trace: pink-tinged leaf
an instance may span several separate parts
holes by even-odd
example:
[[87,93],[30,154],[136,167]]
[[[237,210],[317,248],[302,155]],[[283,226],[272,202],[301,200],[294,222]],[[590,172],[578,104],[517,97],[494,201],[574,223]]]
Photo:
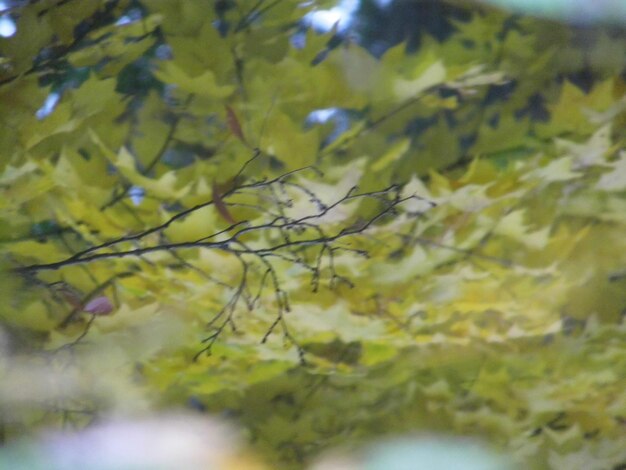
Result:
[[101,296],[93,299],[84,306],[83,311],[96,315],[105,315],[111,312],[114,308],[112,302],[105,296]]
[[235,224],[236,222],[232,215],[230,213],[220,194],[218,186],[215,182],[213,182],[212,189],[212,194],[213,202],[218,212],[222,218],[231,224]]
[[230,106],[226,105],[227,119],[227,124],[230,131],[242,142],[247,145],[246,139],[245,138],[239,121],[234,111]]

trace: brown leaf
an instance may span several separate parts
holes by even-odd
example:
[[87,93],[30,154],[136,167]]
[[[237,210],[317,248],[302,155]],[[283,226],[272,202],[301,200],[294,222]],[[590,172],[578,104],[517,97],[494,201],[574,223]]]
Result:
[[227,124],[230,131],[242,142],[247,145],[246,139],[245,138],[239,121],[234,111],[230,106],[226,105],[227,117]]
[[230,213],[228,209],[221,196],[218,185],[213,181],[212,190],[212,194],[213,202],[218,212],[222,218],[231,224],[235,224],[236,222],[232,215]]
[[77,309],[82,308],[82,301],[80,293],[68,285],[63,283],[60,284],[55,287],[65,301],[69,303],[73,307]]

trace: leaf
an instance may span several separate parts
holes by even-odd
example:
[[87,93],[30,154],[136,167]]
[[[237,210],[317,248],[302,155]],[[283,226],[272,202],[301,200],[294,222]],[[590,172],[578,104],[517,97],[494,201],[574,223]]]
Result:
[[[21,327],[30,329],[34,331],[44,332],[49,331],[56,326],[56,322],[50,315],[44,303],[40,301],[29,302],[29,303],[21,308],[18,315],[12,315],[13,318],[10,319],[9,324],[15,325]],[[6,311],[11,312],[8,309]]]
[[242,143],[248,145],[245,138],[239,121],[234,111],[230,106],[226,105],[227,119],[227,123],[228,127],[232,134],[236,136]]
[[219,188],[215,180],[212,185],[212,196],[213,202],[218,212],[222,218],[226,221],[231,224],[235,224],[236,222],[233,217],[230,213],[220,193]]
[[135,160],[133,156],[126,147],[121,147],[117,154],[108,147],[101,139],[96,132],[90,129],[88,134],[92,140],[105,157],[131,182],[135,185],[146,189],[147,195],[168,199],[179,200],[187,194],[191,188],[191,184],[187,184],[179,188],[180,182],[177,178],[174,171],[167,172],[163,174],[157,179],[150,178],[143,175],[137,170]]
[[551,161],[546,165],[535,170],[524,177],[528,179],[531,177],[536,178],[540,181],[551,182],[555,182],[566,181],[582,177],[582,173],[573,172],[574,161],[571,156],[565,156]]
[[602,175],[596,184],[596,188],[603,191],[622,191],[626,189],[626,152],[621,151],[618,159],[614,162],[610,163],[611,171],[608,172]]
[[[169,0],[97,2],[51,1],[13,2],[4,15],[18,23],[16,34],[0,40],[0,329],[0,391],[0,431],[13,440],[45,426],[84,427],[96,416],[184,406],[192,396],[210,411],[235,416],[254,447],[266,457],[270,468],[299,468],[328,448],[395,433],[470,435],[495,444],[524,468],[613,468],[623,463],[626,351],[624,269],[626,262],[625,112],[623,65],[626,42],[611,32],[588,30],[580,42],[571,27],[483,7],[476,11],[457,1],[417,19],[423,26],[399,35],[386,29],[389,20],[417,17],[419,2],[363,2],[354,17],[357,36],[338,25],[330,34],[318,34],[303,15],[336,16],[336,1],[173,2]],[[76,311],[95,316],[62,323]],[[253,136],[258,136],[258,157],[250,161]],[[131,203],[134,191],[143,193],[141,205]],[[73,286],[77,292],[54,291],[60,286]],[[311,126],[312,116],[330,119]]]
[[98,296],[90,301],[83,307],[83,311],[95,315],[105,315],[113,312],[114,306],[108,297],[104,296]]
[[375,172],[379,172],[389,165],[395,162],[406,153],[410,146],[410,142],[408,139],[404,139],[397,142],[390,146],[386,153],[379,158],[371,167],[371,170]]
[[233,85],[220,85],[217,80],[216,75],[213,71],[207,70],[200,75],[192,77],[184,70],[172,62],[164,62],[154,73],[159,79],[166,83],[170,83],[179,87],[186,92],[214,99],[223,99],[228,97],[234,92],[235,88]]
[[59,292],[64,299],[73,307],[79,309],[83,307],[82,300],[79,292],[74,289],[65,283],[62,283],[58,289]]
[[394,83],[394,91],[397,97],[401,100],[403,100],[417,96],[424,91],[433,86],[444,81],[446,76],[446,71],[445,67],[441,61],[437,61],[426,70],[416,80],[409,80],[397,79]]
[[524,222],[524,209],[511,212],[500,219],[493,233],[509,237],[527,246],[532,249],[540,249],[545,247],[549,240],[550,226],[531,232]]
[[550,106],[551,118],[548,122],[537,126],[537,133],[542,137],[553,136],[569,132],[585,135],[594,131],[595,127],[590,121],[588,116],[590,111],[601,112],[605,111],[613,104],[614,100],[612,93],[613,84],[612,80],[607,80],[596,85],[588,95],[569,81],[565,81],[561,90],[561,94],[557,102]]

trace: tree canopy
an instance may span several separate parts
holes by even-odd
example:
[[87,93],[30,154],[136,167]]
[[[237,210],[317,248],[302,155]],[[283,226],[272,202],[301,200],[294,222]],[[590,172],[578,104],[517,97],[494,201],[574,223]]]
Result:
[[0,408],[3,439],[19,438],[45,426],[84,427],[100,416],[184,407],[225,415],[244,428],[256,452],[280,468],[298,467],[326,449],[386,435],[418,431],[480,437],[529,468],[619,468],[626,463],[626,226],[626,81],[626,35],[618,26],[570,26],[459,1],[362,2],[349,21],[320,33],[312,13],[334,7],[331,1],[36,0],[9,2],[3,14],[16,23],[15,34],[0,39],[0,290],[1,308]]

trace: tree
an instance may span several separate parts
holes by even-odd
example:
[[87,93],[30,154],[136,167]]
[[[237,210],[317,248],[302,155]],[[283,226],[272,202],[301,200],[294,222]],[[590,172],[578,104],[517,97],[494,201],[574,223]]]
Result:
[[[364,1],[350,30],[339,24],[325,35],[308,26],[306,12],[331,6],[332,2],[196,1],[19,1],[6,12],[17,23],[16,33],[0,42],[1,164],[4,345],[2,399],[5,436],[12,438],[44,425],[85,425],[107,412],[186,406],[228,413],[246,427],[257,450],[281,465],[300,465],[325,448],[381,434],[421,429],[486,438],[517,460],[541,468],[606,468],[624,463],[624,304],[624,195],[624,35],[616,29],[578,29],[482,7],[445,3],[434,9],[446,32],[411,30],[407,43],[396,36],[377,41],[369,15],[375,4]],[[389,21],[433,4],[399,2],[387,8]]]

